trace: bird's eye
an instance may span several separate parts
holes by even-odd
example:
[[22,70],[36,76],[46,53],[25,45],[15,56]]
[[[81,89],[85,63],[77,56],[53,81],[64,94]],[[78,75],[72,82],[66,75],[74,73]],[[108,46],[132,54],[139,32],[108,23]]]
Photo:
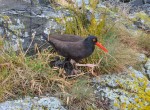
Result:
[[93,42],[96,42],[96,39],[93,39]]

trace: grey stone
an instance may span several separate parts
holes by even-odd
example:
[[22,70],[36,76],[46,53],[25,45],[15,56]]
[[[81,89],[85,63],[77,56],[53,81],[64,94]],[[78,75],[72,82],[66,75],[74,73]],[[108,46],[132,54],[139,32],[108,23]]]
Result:
[[40,4],[42,4],[49,5],[51,0],[38,0]]
[[89,0],[76,0],[76,4],[77,3],[79,7],[81,7],[83,3],[81,2],[83,2],[87,5],[89,5]]
[[131,65],[128,69],[132,72],[130,73],[134,73],[137,77],[142,78],[144,78],[145,77],[141,71],[139,71],[135,70]]
[[51,110],[65,110],[64,107],[61,106],[61,103],[59,99],[58,101],[58,99],[54,97],[49,97],[51,98],[47,97],[45,98],[43,98],[38,101],[38,103],[40,106],[44,106],[50,109]]
[[147,58],[145,54],[140,54],[139,52],[138,56],[138,60],[141,62],[146,62],[146,61]]
[[146,70],[146,73],[149,79],[150,79],[150,70]]
[[[32,0],[22,0],[23,1],[29,3],[31,3]],[[20,0],[20,1],[21,1],[21,0]]]
[[1,26],[0,28],[0,35],[1,37],[4,33],[4,30]]
[[[39,46],[43,45],[43,42],[41,38],[42,34],[44,31],[44,30],[48,29],[49,33],[60,33],[65,30],[64,29],[64,28],[54,20],[57,18],[61,18],[66,14],[65,11],[59,10],[61,11],[56,11],[55,9],[50,6],[41,6],[39,5],[38,7],[33,5],[32,7],[31,4],[26,1],[23,1],[17,2],[14,0],[10,1],[10,3],[9,4],[9,0],[7,1],[1,0],[3,1],[0,1],[0,10],[2,14],[1,13],[0,20],[0,34],[2,37],[5,33],[7,42],[5,45],[6,46],[5,49],[7,49],[12,46],[12,48],[16,51],[17,51],[19,46],[17,42],[20,41],[17,39],[22,39],[20,40],[21,42],[20,43],[24,50],[26,50],[29,46],[32,40],[32,32],[35,31],[36,33],[34,40],[31,45],[29,49],[29,51],[32,50],[30,51],[34,50],[34,45],[37,44]],[[8,18],[7,20],[3,18]],[[34,53],[36,52],[32,52],[30,53]]]
[[147,3],[150,4],[150,0],[144,0],[146,4]]
[[94,78],[93,81],[95,85],[96,89],[95,88],[95,93],[98,99],[102,102],[104,101],[105,103],[107,102],[106,99],[109,100],[108,107],[107,109],[112,110],[121,110],[120,105],[124,103],[125,104],[127,105],[125,109],[130,109],[128,108],[128,104],[132,104],[132,103],[136,104],[134,100],[135,100],[136,97],[138,97],[138,94],[134,94],[134,96],[131,91],[130,93],[130,89],[132,91],[136,91],[137,87],[138,86],[142,87],[143,86],[143,82],[141,82],[137,79],[141,78],[148,83],[146,90],[149,90],[150,88],[148,85],[150,85],[150,81],[148,80],[146,76],[144,76],[141,72],[136,70],[132,67],[130,67],[129,71],[122,73],[118,74],[104,75],[97,77],[99,78]]
[[150,70],[150,58],[149,58],[146,63],[145,66],[146,69],[149,70]]
[[126,3],[131,1],[133,0],[119,0],[122,2]]
[[11,101],[7,101],[2,103],[0,103],[0,110],[34,110],[32,109],[37,110],[46,110],[44,109],[49,110],[66,110],[62,105],[62,104],[58,98],[54,97],[46,97],[40,98],[36,97],[36,98],[27,97],[24,99],[15,100]]
[[136,6],[136,7],[140,6],[144,4],[144,0],[134,0],[130,2],[131,6]]

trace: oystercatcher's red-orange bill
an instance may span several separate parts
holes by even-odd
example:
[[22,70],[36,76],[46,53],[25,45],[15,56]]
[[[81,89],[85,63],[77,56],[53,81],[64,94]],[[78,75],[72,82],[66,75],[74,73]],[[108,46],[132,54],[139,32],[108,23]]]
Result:
[[100,48],[107,53],[108,51],[101,43],[97,42],[96,41],[96,45]]

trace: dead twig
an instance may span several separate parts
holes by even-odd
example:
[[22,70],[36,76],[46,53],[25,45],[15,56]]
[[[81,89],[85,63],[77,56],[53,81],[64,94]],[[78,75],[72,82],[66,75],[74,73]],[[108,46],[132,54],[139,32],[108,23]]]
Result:
[[25,52],[24,55],[25,57],[30,48],[32,44],[35,37],[36,32],[35,32],[33,33],[32,34],[32,40],[29,45],[29,46]]

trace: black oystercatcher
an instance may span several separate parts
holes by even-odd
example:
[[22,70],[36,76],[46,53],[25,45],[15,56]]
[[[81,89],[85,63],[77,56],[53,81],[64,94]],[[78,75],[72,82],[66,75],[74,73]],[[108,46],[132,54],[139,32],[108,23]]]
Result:
[[95,44],[96,45],[100,48],[105,52],[107,53],[109,51],[97,41],[97,37],[93,36],[91,36],[91,35],[84,39],[82,37],[73,35],[66,35],[68,34],[62,35],[50,35],[47,37],[46,38],[45,34],[43,35],[44,39],[45,39],[51,44],[58,54],[59,54],[64,57],[65,57],[65,60],[70,61],[70,59],[72,59],[76,61],[77,63],[80,60],[89,56],[92,54],[95,48]]

